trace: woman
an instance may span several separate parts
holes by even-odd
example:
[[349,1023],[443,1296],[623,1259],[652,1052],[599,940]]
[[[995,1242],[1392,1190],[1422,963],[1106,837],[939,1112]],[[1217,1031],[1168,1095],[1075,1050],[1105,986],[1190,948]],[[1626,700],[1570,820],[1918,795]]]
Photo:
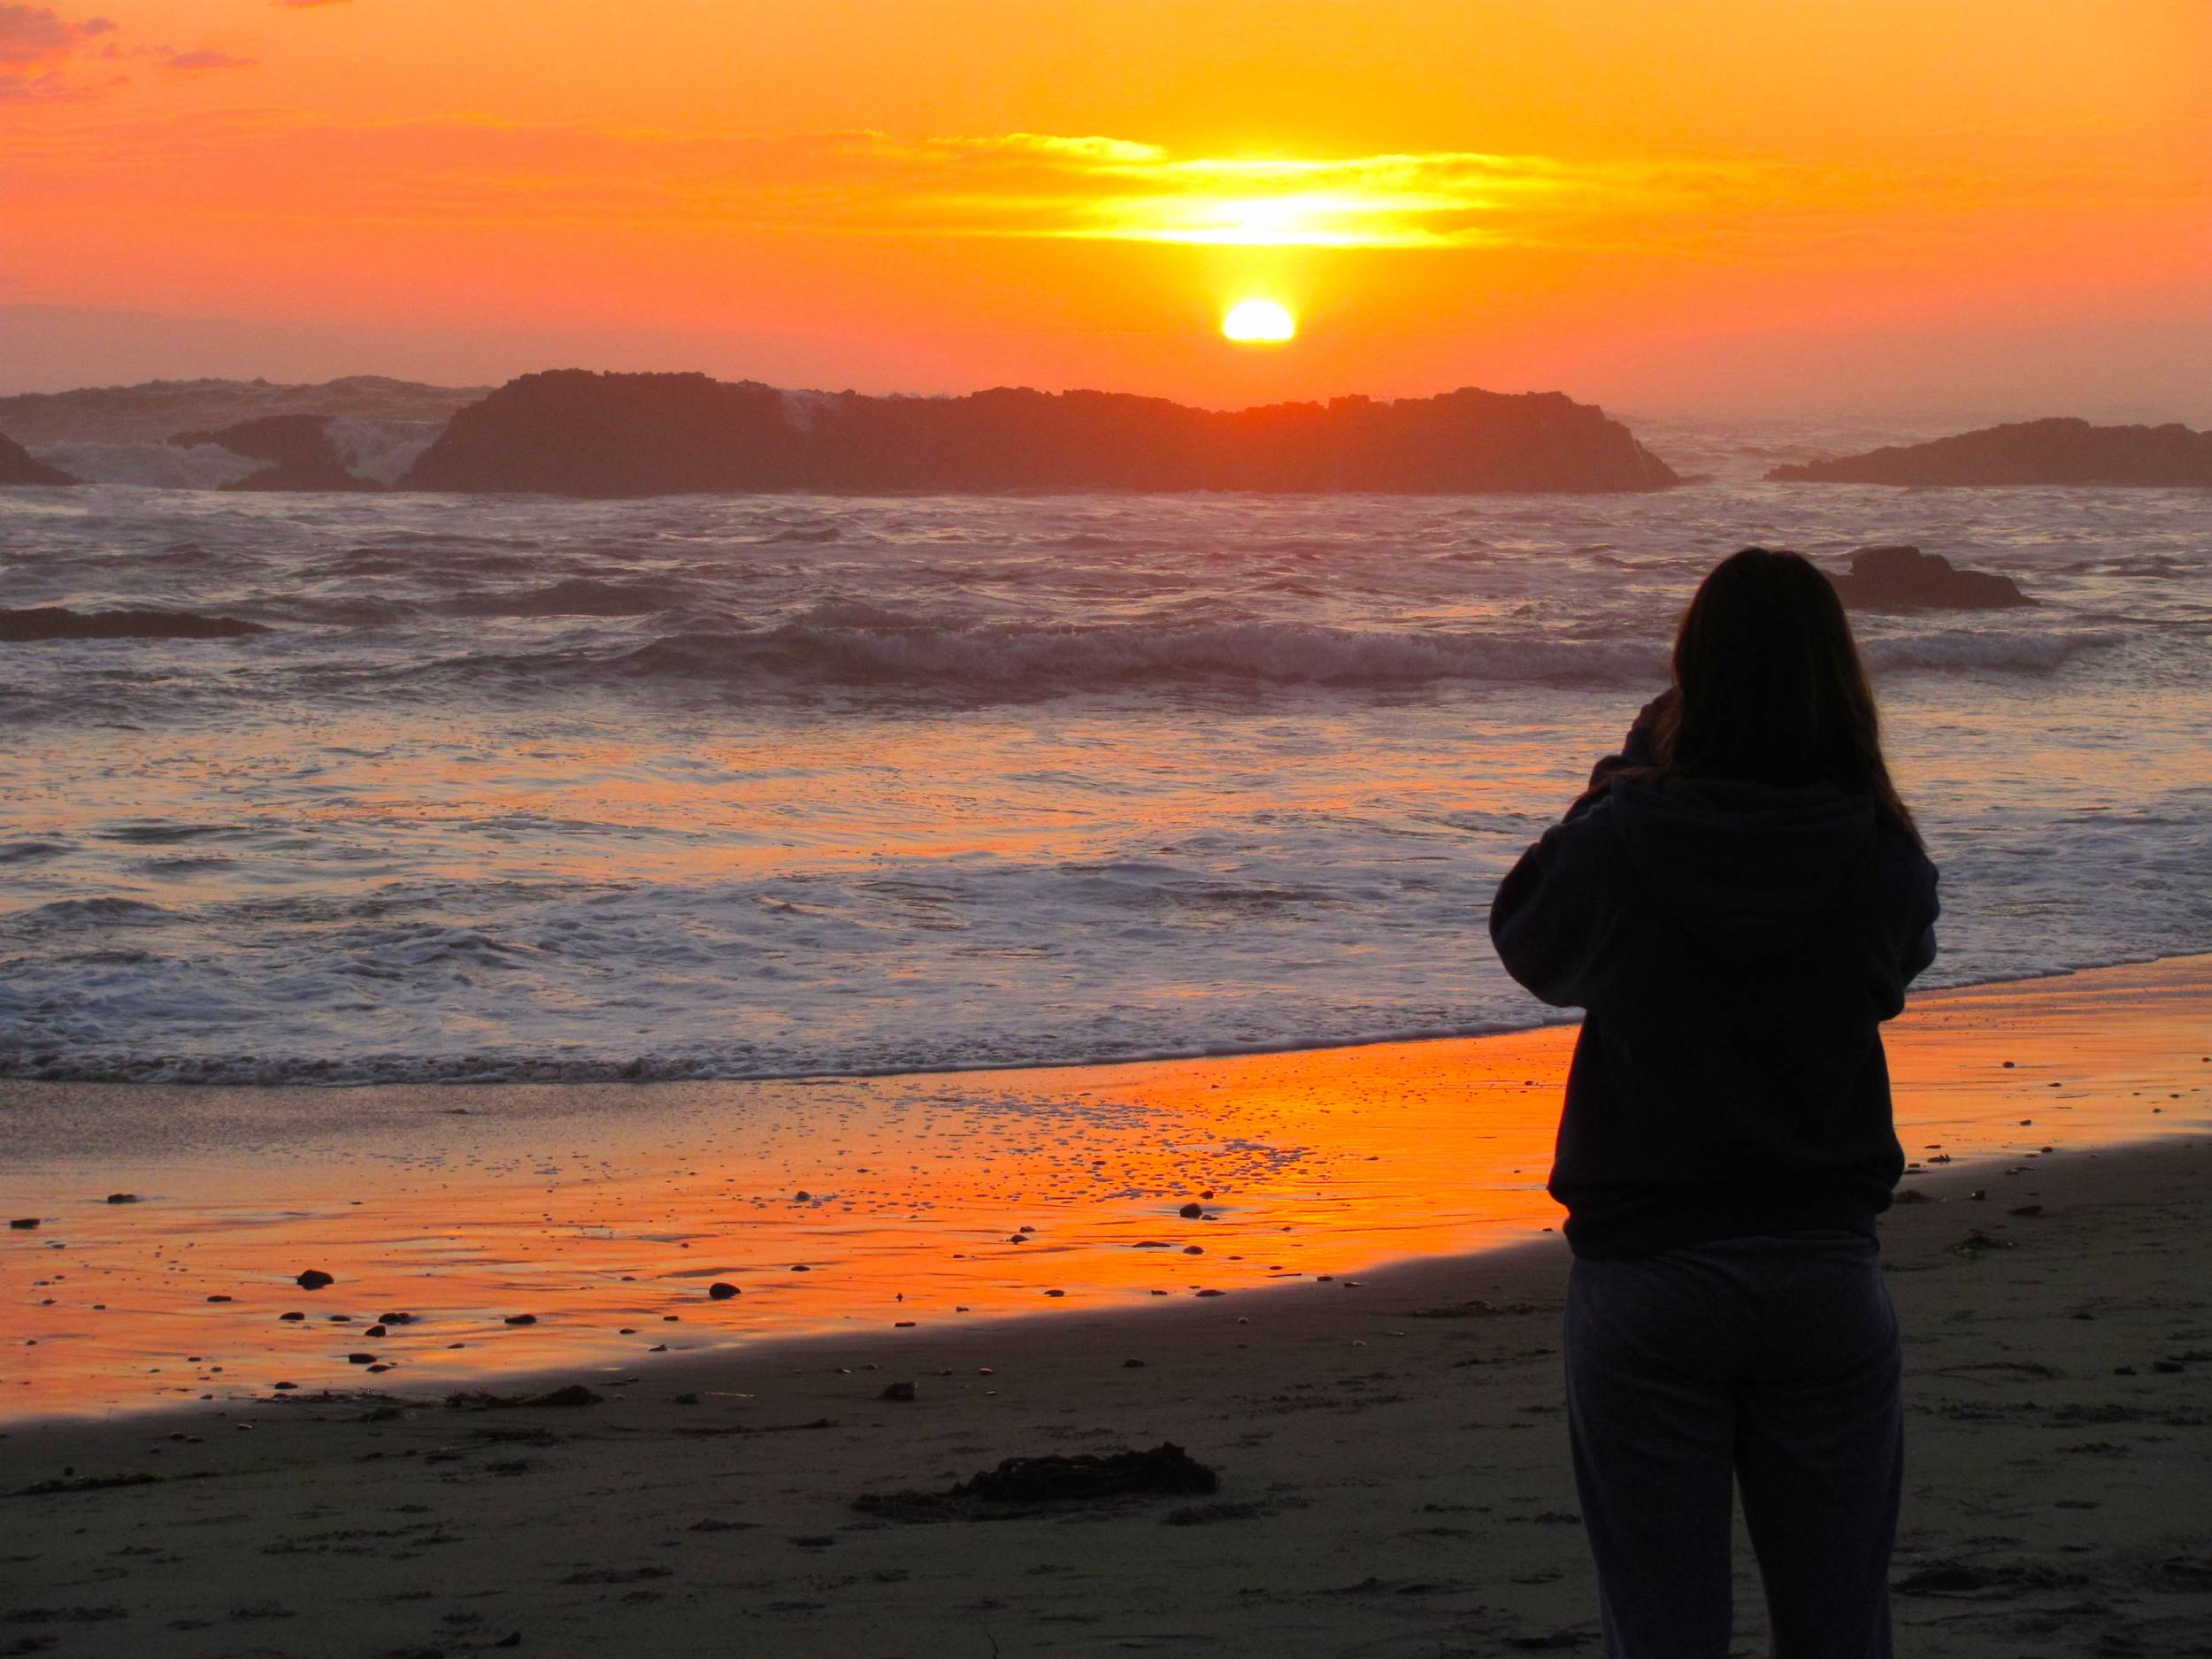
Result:
[[1673,687],[1642,710],[1620,755],[1600,762],[1587,790],[1507,876],[1491,910],[1492,937],[1509,972],[1545,1002],[1586,1010],[1571,1066],[1551,1183],[1574,1252],[1564,1336],[1572,1449],[1609,1655],[1720,1659],[1731,1647],[1732,1475],[1740,1484],[1780,1659],[1865,1659],[1892,1653],[1886,1580],[1902,1472],[1897,1322],[1880,1275],[1874,1225],[1902,1170],[1878,1025],[1901,1010],[1905,987],[1933,959],[1936,875],[1885,766],[1874,702],[1841,605],[1829,580],[1798,554],[1751,548],[1710,572],[1683,617],[1673,653]]

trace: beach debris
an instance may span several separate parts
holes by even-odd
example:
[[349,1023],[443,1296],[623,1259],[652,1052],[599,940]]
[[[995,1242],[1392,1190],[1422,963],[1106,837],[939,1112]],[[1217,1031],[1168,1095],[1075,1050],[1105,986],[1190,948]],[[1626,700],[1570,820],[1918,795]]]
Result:
[[895,1521],[926,1522],[1009,1517],[1048,1505],[1185,1494],[1210,1495],[1220,1487],[1217,1471],[1197,1462],[1172,1441],[1145,1450],[1126,1449],[1110,1454],[1011,1457],[942,1492],[864,1494],[854,1502],[859,1511]]
[[138,1194],[125,1192],[109,1194],[104,1201],[109,1205],[134,1204],[142,1202]]
[[301,1288],[312,1291],[326,1287],[336,1282],[334,1276],[324,1271],[311,1268],[303,1271],[296,1276],[295,1281]]
[[580,1407],[603,1403],[603,1396],[580,1385],[572,1384],[535,1395],[503,1395],[483,1390],[456,1392],[446,1398],[445,1404],[452,1409],[477,1410],[542,1407]]
[[881,1401],[901,1402],[913,1402],[917,1397],[916,1385],[911,1380],[889,1383],[881,1391],[879,1396]]
[[739,1287],[725,1281],[716,1281],[709,1286],[707,1293],[710,1299],[721,1302],[741,1294]]

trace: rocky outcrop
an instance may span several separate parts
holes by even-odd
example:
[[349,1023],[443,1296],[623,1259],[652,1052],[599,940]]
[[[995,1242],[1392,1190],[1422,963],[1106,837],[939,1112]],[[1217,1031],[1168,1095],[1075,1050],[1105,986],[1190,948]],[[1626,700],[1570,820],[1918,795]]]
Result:
[[2212,432],[2195,432],[2177,423],[2154,426],[2096,426],[2080,419],[2050,419],[1989,427],[1910,446],[1890,446],[1851,457],[1776,467],[1766,475],[1771,481],[1914,486],[2033,486],[2212,487]]
[[312,385],[228,380],[157,380],[132,385],[0,396],[0,429],[37,447],[64,442],[158,443],[177,432],[213,430],[273,415],[303,413],[350,420],[444,422],[454,411],[482,397],[489,388],[441,387],[364,374]]
[[1914,545],[1867,547],[1854,552],[1847,573],[1830,578],[1847,607],[1859,610],[1902,611],[1928,609],[1968,610],[2016,607],[2034,603],[2011,579],[1997,573],[1955,567],[1943,556],[1925,553]]
[[180,449],[211,443],[248,458],[274,462],[274,465],[222,487],[232,491],[377,491],[383,487],[377,481],[358,476],[348,469],[329,441],[329,416],[312,414],[284,414],[252,419],[214,431],[179,433],[167,441]]
[[702,374],[634,374],[558,371],[524,376],[459,412],[401,482],[405,489],[534,492],[588,496],[744,492],[900,493],[1075,489],[1436,492],[1653,490],[1680,482],[1674,472],[1601,411],[1555,393],[1503,396],[1469,388],[1430,398],[1388,401],[1356,397],[1218,412],[1132,395],[1004,388],[941,399],[787,392],[756,382],[719,382]]
[[21,610],[0,609],[0,642],[16,643],[53,640],[197,639],[233,638],[268,632],[262,625],[231,618],[151,610],[114,610],[84,612],[63,607],[42,607]]
[[4,434],[0,434],[0,486],[63,486],[78,484],[81,480],[60,470],[40,462],[32,457],[24,448]]

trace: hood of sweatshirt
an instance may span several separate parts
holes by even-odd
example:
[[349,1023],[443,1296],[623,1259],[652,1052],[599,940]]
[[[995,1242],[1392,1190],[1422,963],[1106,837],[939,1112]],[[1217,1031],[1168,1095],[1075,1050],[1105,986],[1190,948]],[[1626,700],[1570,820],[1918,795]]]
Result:
[[1609,792],[1617,833],[1635,877],[1669,916],[1691,936],[1710,948],[1745,957],[1792,958],[1833,938],[1822,926],[1860,884],[1857,879],[1877,850],[1877,817],[1873,802],[1829,784],[1787,788],[1750,782],[1661,773],[1616,780]]

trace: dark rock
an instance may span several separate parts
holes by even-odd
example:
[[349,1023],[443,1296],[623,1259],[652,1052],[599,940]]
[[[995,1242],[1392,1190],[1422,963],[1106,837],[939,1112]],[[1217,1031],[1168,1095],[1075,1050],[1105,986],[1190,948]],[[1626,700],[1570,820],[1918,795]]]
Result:
[[2056,418],[1986,427],[1916,445],[1884,447],[1861,455],[1777,467],[1766,475],[1772,481],[1921,486],[2047,486],[2212,487],[2212,432],[2196,433],[2177,422],[2157,426],[2095,426],[2082,419]]
[[142,1202],[137,1194],[127,1193],[115,1193],[107,1195],[104,1202],[111,1205],[133,1204]]
[[916,1385],[910,1381],[890,1383],[883,1388],[879,1398],[886,1402],[911,1402],[917,1399]]
[[207,1296],[205,1300],[209,1303],[229,1303],[234,1299],[227,1294],[217,1294]]
[[81,480],[67,473],[35,460],[21,445],[0,434],[0,486],[70,486],[81,484]]
[[503,1322],[511,1326],[533,1325],[538,1322],[536,1316],[526,1313],[506,1317]]
[[1218,1475],[1170,1441],[1146,1451],[1126,1450],[1108,1455],[1055,1455],[1007,1458],[995,1467],[940,1493],[909,1492],[891,1494],[864,1494],[854,1503],[860,1511],[898,1521],[933,1521],[987,1516],[1043,1505],[1170,1494],[1211,1494],[1218,1489]]
[[81,612],[65,607],[50,606],[18,610],[0,608],[0,641],[12,643],[76,639],[211,639],[241,637],[269,632],[263,625],[230,618],[148,609],[117,609]]
[[542,492],[586,496],[800,490],[837,493],[1055,489],[1452,492],[1637,491],[1672,487],[1679,478],[1601,411],[1555,393],[1503,395],[1467,388],[1432,397],[1384,401],[1356,396],[1217,412],[1131,395],[1002,388],[957,397],[887,397],[784,391],[757,382],[719,382],[702,374],[626,374],[565,370],[523,376],[458,412],[402,482],[411,489]]
[[580,1385],[572,1385],[535,1395],[502,1395],[483,1390],[457,1392],[448,1396],[445,1402],[449,1408],[476,1410],[526,1408],[562,1408],[595,1405],[603,1402],[603,1397]]
[[303,1321],[306,1317],[303,1312],[296,1311],[287,1311],[279,1316],[280,1320],[285,1322],[297,1322]]
[[311,1291],[325,1287],[335,1282],[334,1276],[320,1270],[311,1269],[302,1271],[294,1281],[301,1287]]
[[1852,609],[1896,611],[1928,609],[1964,610],[2007,608],[2034,604],[2010,578],[1996,573],[1955,567],[1941,555],[1927,554],[1913,545],[1868,547],[1854,552],[1848,573],[1830,578],[1845,604]]
[[1199,1202],[1187,1202],[1177,1212],[1181,1218],[1194,1219],[1202,1217],[1203,1213],[1202,1207]]
[[9,1224],[11,1229],[26,1231],[38,1228],[41,1225],[41,1219],[37,1217],[21,1217],[12,1219]]
[[729,1299],[741,1294],[739,1286],[722,1281],[718,1281],[709,1286],[707,1293],[710,1298],[718,1301]]
[[372,492],[382,489],[380,483],[349,472],[329,440],[329,415],[289,413],[253,419],[216,430],[179,433],[168,440],[175,447],[215,444],[243,457],[272,461],[274,465],[224,487],[230,491],[316,491]]
[[359,1365],[367,1365],[375,1363],[378,1358],[374,1353],[356,1352],[348,1354],[347,1358],[349,1363]]
[[386,1325],[406,1325],[413,1322],[414,1317],[411,1313],[403,1312],[388,1312],[379,1316],[378,1323]]
[[388,1327],[380,1323],[367,1327],[363,1333],[371,1338],[380,1338],[388,1335]]

